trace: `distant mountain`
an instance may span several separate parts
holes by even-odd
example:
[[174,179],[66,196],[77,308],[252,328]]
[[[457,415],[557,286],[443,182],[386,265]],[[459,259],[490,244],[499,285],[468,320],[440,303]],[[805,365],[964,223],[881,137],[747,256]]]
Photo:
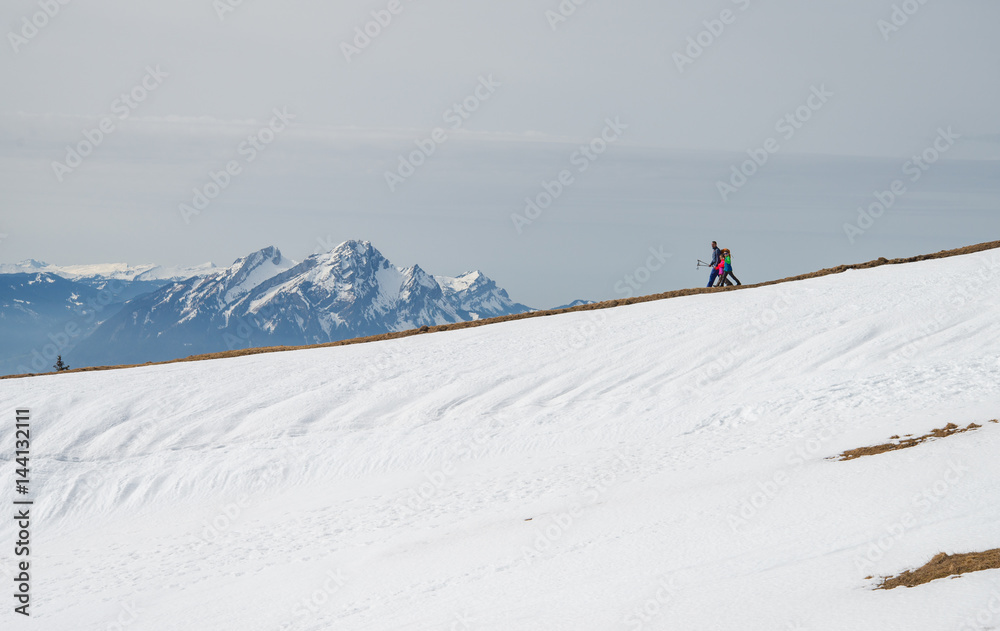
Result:
[[0,263],[0,274],[30,273],[44,271],[50,264],[32,259],[27,259],[16,264],[6,264]]
[[248,347],[313,344],[407,329],[525,312],[531,308],[512,301],[506,291],[477,270],[456,277],[432,276],[417,265],[405,268],[395,267],[367,241],[346,241],[330,252],[312,255],[299,264],[285,258],[274,246],[236,260],[231,267],[168,285],[128,302],[117,314],[107,320],[74,350],[70,357],[77,365],[146,362]]
[[106,296],[102,297],[98,289],[46,272],[0,274],[0,374],[49,371],[58,354],[65,354],[99,324],[100,318],[122,306]]
[[595,304],[595,301],[587,300],[575,300],[568,304],[555,307],[551,308],[554,310],[566,309],[578,306],[591,304]]
[[103,280],[113,279],[129,281],[164,281],[179,280],[211,273],[220,269],[211,262],[192,267],[172,266],[164,266],[149,264],[133,266],[123,263],[59,266],[32,259],[28,259],[14,264],[0,264],[0,274],[47,272],[69,280],[82,281],[98,279]]
[[67,355],[104,320],[113,315],[129,300],[160,288],[177,280],[210,273],[218,268],[211,263],[191,268],[150,265],[133,266],[120,264],[56,266],[32,258],[13,264],[0,264],[0,374],[28,372],[42,372],[50,370],[57,354]]
[[141,294],[153,291],[174,281],[209,274],[220,269],[211,262],[192,267],[172,266],[162,266],[150,264],[133,266],[123,263],[59,266],[32,259],[28,259],[14,264],[0,264],[0,274],[33,273],[44,272],[102,290],[107,289],[113,293],[116,302],[122,303]]

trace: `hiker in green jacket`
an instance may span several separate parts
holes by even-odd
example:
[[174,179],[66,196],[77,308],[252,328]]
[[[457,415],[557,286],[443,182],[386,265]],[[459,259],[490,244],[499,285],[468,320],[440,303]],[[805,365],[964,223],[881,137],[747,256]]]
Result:
[[722,259],[724,262],[723,272],[720,278],[719,286],[727,285],[732,286],[733,283],[729,280],[731,278],[736,281],[736,285],[741,285],[742,284],[737,277],[733,274],[732,268],[731,255],[730,249],[722,249]]

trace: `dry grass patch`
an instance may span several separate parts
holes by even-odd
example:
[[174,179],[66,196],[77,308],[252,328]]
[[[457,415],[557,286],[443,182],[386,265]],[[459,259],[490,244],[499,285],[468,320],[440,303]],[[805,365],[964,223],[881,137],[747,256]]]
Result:
[[950,555],[943,553],[936,554],[928,563],[918,569],[906,571],[894,577],[885,577],[876,589],[888,590],[898,587],[912,587],[942,578],[955,577],[968,573],[992,569],[1000,569],[1000,548],[983,552],[969,553]]
[[[916,437],[909,436],[902,438],[895,436],[889,438],[892,442],[871,446],[848,450],[832,458],[841,461],[851,460],[865,456],[876,455],[892,451],[913,447],[931,439],[947,437],[956,434],[978,429],[983,427],[973,422],[963,429],[952,423],[942,428],[933,430],[924,436]],[[998,420],[991,420],[990,423],[998,423]]]
[[[699,294],[728,291],[737,291],[803,280],[841,273],[849,270],[868,269],[885,265],[903,264],[970,254],[1000,248],[1000,241],[993,241],[951,250],[943,250],[937,253],[906,258],[888,259],[883,257],[864,263],[838,266],[807,274],[754,284],[711,288],[701,287],[589,304],[563,309],[536,311],[513,315],[416,329],[315,345],[252,348],[199,355],[169,361],[155,362],[155,365],[191,361],[237,357],[265,353],[314,348],[321,348],[394,339],[424,333],[430,333],[481,326],[510,321],[555,315],[569,312],[588,311]],[[22,378],[34,376],[129,368],[146,365],[154,365],[153,361],[145,364],[92,367],[49,373],[0,376],[0,379]]]

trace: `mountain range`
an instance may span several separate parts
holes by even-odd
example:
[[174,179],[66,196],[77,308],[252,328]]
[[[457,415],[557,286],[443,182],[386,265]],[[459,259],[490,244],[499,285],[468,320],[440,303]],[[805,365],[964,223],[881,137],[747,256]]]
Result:
[[[58,267],[32,260],[0,267],[0,337],[21,337],[23,344],[0,357],[0,369],[6,373],[48,371],[57,351],[74,367],[168,360],[195,354],[264,346],[314,344],[413,328],[521,313],[532,309],[515,301],[482,272],[472,271],[453,277],[427,274],[419,265],[403,268],[395,266],[367,241],[352,240],[299,262],[288,259],[273,245],[250,254],[223,268],[208,264],[194,268],[114,265]],[[65,331],[64,320],[74,327],[73,336]]]
[[33,259],[28,259],[14,264],[0,264],[0,275],[27,274],[48,274],[102,290],[113,282],[115,288],[116,299],[121,302],[146,292],[152,291],[170,282],[212,273],[220,268],[211,262],[192,267],[164,266],[149,264],[134,266],[122,263],[106,264],[60,266]]
[[167,268],[150,265],[134,267],[123,264],[99,265],[57,266],[31,259],[14,264],[0,264],[0,374],[49,371],[57,356],[71,349],[81,340],[94,331],[101,322],[115,313],[129,300],[180,279],[208,273],[217,268],[211,264],[190,268]]

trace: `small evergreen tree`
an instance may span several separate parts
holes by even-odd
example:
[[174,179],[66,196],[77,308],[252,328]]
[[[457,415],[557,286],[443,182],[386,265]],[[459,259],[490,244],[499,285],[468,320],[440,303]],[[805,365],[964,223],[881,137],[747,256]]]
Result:
[[69,370],[70,366],[64,363],[60,354],[57,358],[57,362],[54,366],[56,372],[60,372],[62,371]]

